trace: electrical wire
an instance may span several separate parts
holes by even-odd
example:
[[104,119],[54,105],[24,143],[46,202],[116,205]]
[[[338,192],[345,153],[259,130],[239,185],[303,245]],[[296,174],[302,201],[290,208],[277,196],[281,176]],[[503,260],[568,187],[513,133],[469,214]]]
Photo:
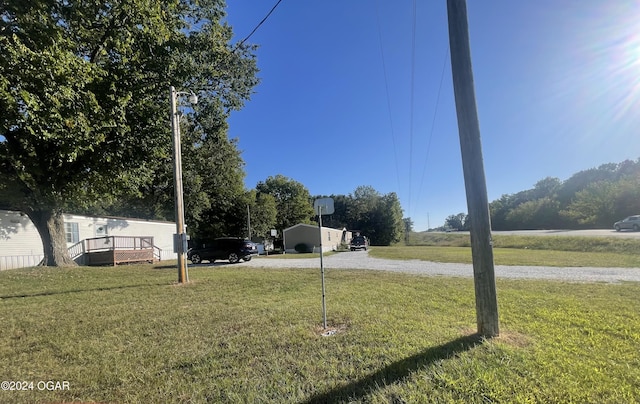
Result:
[[281,2],[283,0],[278,0],[276,3],[268,13],[256,26],[250,33],[250,34],[238,43],[237,47],[238,47],[244,44],[258,29],[269,17],[275,10]]
[[427,164],[429,156],[431,144],[433,136],[435,125],[436,118],[440,101],[440,97],[445,74],[445,70],[446,68],[449,55],[449,46],[447,46],[446,51],[444,58],[440,81],[438,90],[437,94],[436,103],[432,120],[430,132],[428,140],[427,148],[424,162],[422,175],[418,192],[418,200],[420,197],[426,173]]
[[400,193],[400,172],[398,162],[396,143],[396,139],[393,122],[390,96],[387,71],[383,46],[380,18],[379,5],[379,1],[376,0],[376,15],[379,41],[383,72],[384,78],[388,112],[391,131],[391,137],[393,148],[393,153],[395,164],[397,184],[398,196]]
[[407,215],[411,216],[412,181],[413,161],[413,139],[414,115],[415,71],[416,25],[416,0],[413,0],[412,31],[411,65],[410,110],[410,126],[409,130],[410,134],[409,145],[409,187],[408,210]]

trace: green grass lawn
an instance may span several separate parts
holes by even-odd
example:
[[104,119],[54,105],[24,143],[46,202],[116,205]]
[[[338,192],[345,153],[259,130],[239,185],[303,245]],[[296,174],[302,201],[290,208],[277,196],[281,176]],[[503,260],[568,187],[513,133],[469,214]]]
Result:
[[[327,271],[327,309],[329,324],[338,333],[323,338],[319,270],[248,269],[239,265],[190,268],[190,285],[176,285],[177,272],[172,266],[133,265],[129,266],[67,269],[43,268],[0,272],[0,357],[2,380],[35,381],[34,391],[0,391],[0,402],[22,403],[45,402],[159,403],[208,402],[371,402],[375,403],[452,402],[476,403],[499,402],[534,403],[564,402],[625,403],[640,402],[640,284],[570,284],[558,282],[498,280],[501,337],[485,341],[476,337],[473,279],[434,277],[356,270]],[[68,391],[37,391],[37,381],[69,381]]]
[[[498,265],[510,265],[572,267],[640,267],[640,240],[611,237],[540,236],[520,236],[501,235],[493,237],[494,262]],[[471,263],[472,259],[469,234],[451,233],[437,233],[412,233],[411,246],[376,247],[371,250],[371,256],[390,259],[414,259],[437,262]]]
[[[610,267],[635,268],[640,267],[640,255],[627,253],[562,251],[507,248],[493,248],[495,265],[553,266],[558,267]],[[462,263],[472,263],[472,253],[470,247],[409,246],[394,246],[392,247],[375,247],[370,249],[370,256],[380,258],[405,260],[414,259],[437,262]]]

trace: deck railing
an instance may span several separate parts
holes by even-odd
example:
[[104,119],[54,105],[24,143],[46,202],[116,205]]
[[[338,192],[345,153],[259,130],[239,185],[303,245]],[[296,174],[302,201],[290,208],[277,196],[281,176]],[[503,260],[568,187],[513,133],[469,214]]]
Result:
[[92,238],[84,240],[84,260],[87,265],[102,265],[106,264],[115,265],[122,263],[160,260],[161,256],[161,250],[153,244],[153,237],[149,236],[107,236],[103,237]]
[[[109,264],[115,264],[123,262],[150,261],[160,261],[162,258],[162,249],[154,245],[154,238],[151,236],[107,236],[82,240],[68,248],[70,257],[76,262],[81,265],[89,265],[96,263],[95,256],[96,253],[102,253],[102,259],[107,259]],[[43,254],[37,254],[33,255],[0,256],[0,270],[13,269],[36,266],[40,264],[44,256]],[[90,253],[94,253],[94,260],[89,259]]]

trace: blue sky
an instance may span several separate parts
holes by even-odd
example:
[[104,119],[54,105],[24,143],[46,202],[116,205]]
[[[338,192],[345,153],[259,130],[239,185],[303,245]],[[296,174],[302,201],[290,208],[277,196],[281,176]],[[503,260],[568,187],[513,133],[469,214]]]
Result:
[[[406,216],[413,219],[417,231],[442,225],[448,215],[467,211],[449,57],[446,1],[372,0],[284,0],[248,42],[260,45],[257,54],[261,83],[243,110],[231,114],[229,136],[238,140],[246,166],[246,187],[252,188],[269,176],[282,174],[304,184],[312,195],[351,194],[359,185],[369,185],[382,193],[397,192]],[[531,2],[493,0],[468,2],[471,50],[489,200],[530,188],[539,180],[549,176],[564,180],[576,172],[602,164],[640,158],[640,1],[542,0]],[[239,40],[246,37],[277,1],[228,0],[228,20]]]

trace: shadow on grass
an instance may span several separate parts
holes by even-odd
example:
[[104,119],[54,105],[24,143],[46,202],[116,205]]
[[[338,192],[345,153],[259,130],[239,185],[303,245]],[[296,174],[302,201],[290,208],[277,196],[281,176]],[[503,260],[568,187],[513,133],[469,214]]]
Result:
[[459,353],[470,350],[484,341],[483,337],[477,334],[461,337],[440,346],[434,347],[402,360],[393,363],[361,379],[310,398],[306,403],[310,404],[333,403],[357,401],[361,400],[368,394],[382,387],[404,380],[414,372],[435,362],[449,358]]
[[59,295],[78,293],[98,291],[102,291],[119,290],[137,288],[149,287],[164,286],[168,286],[172,284],[168,283],[158,283],[156,284],[149,284],[129,285],[106,287],[91,288],[81,289],[63,290],[59,291],[50,291],[34,293],[30,293],[11,295],[0,296],[0,300],[5,299],[36,297]]

